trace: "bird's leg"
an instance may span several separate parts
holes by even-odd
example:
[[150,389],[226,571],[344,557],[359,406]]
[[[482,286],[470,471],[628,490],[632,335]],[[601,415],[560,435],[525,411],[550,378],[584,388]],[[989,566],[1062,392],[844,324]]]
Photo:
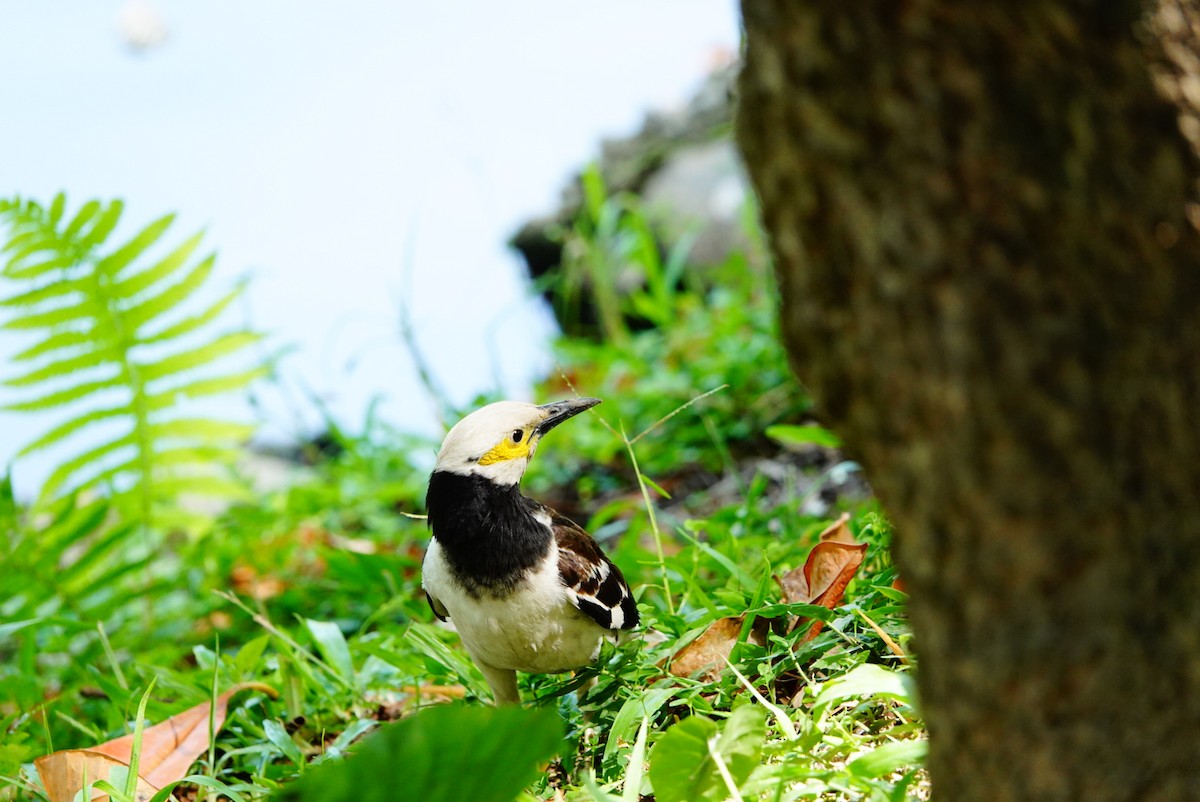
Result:
[[493,693],[494,701],[497,706],[514,704],[519,705],[521,700],[519,694],[516,679],[516,671],[509,669],[499,669],[476,660],[478,666]]

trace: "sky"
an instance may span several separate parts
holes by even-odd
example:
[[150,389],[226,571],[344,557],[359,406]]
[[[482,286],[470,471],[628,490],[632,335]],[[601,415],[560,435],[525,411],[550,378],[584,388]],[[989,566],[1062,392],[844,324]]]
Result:
[[[567,177],[598,154],[600,138],[634,133],[648,110],[681,107],[711,67],[737,50],[739,33],[734,0],[611,0],[601,3],[525,0],[423,3],[308,0],[0,0],[0,155],[0,193],[46,200],[65,190],[73,209],[89,198],[124,198],[127,212],[117,239],[166,212],[179,213],[168,238],[174,243],[203,228],[207,246],[219,254],[210,293],[249,277],[245,302],[232,313],[270,336],[267,348],[285,350],[281,385],[259,388],[257,410],[229,398],[219,413],[256,421],[262,441],[282,442],[320,428],[319,405],[350,429],[359,429],[373,400],[382,418],[405,431],[432,433],[438,420],[399,332],[400,309],[407,308],[418,346],[450,397],[460,405],[482,390],[528,398],[530,383],[553,367],[547,345],[555,324],[529,288],[506,239],[525,219],[552,211]],[[62,418],[0,412],[0,466],[12,464],[18,492],[30,493],[62,453],[49,452],[12,461],[20,446]],[[162,43],[138,52],[119,31],[121,16],[139,7],[165,27]],[[0,358],[28,343],[0,332]],[[17,398],[0,388],[0,405]],[[14,373],[4,360],[0,377]]]

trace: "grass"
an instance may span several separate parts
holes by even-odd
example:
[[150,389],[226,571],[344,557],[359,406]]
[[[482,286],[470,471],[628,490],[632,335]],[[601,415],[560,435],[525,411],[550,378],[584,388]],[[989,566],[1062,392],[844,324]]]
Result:
[[[646,626],[579,675],[521,676],[522,695],[564,733],[545,771],[516,772],[524,800],[821,799],[897,800],[923,795],[924,733],[912,695],[903,592],[894,589],[887,521],[869,496],[852,493],[823,498],[819,483],[853,470],[825,446],[797,444],[821,433],[784,427],[806,425],[807,399],[791,377],[777,337],[769,276],[759,260],[736,256],[701,281],[667,282],[656,250],[617,245],[642,235],[635,200],[596,200],[592,213],[605,221],[570,233],[588,254],[587,275],[603,275],[603,255],[637,253],[643,270],[661,275],[604,321],[622,332],[604,340],[563,337],[556,346],[560,369],[536,391],[549,400],[579,391],[607,402],[546,439],[525,485],[526,492],[562,507],[601,539],[634,588]],[[391,735],[420,762],[422,709],[451,702],[468,711],[445,725],[458,734],[519,732],[524,723],[482,719],[488,688],[451,631],[434,624],[419,588],[419,564],[428,533],[420,518],[431,444],[371,422],[360,436],[335,432],[340,451],[291,487],[236,504],[195,534],[164,532],[161,549],[147,555],[104,499],[66,498],[38,517],[13,501],[8,484],[0,484],[0,524],[6,569],[0,581],[0,799],[43,799],[30,761],[53,750],[92,745],[167,718],[242,683],[265,683],[279,692],[241,694],[185,786],[201,797],[257,799],[347,782],[303,779],[360,751],[359,782],[372,779],[366,736],[398,718],[412,723],[408,735]],[[819,533],[844,509],[868,556],[834,610],[782,603],[774,577],[803,564]],[[744,616],[742,633],[722,669],[689,678],[670,674],[669,658],[719,618]],[[797,613],[825,623],[816,638],[786,624]],[[641,329],[622,323],[639,316],[670,324]],[[443,777],[471,770],[457,763]]]

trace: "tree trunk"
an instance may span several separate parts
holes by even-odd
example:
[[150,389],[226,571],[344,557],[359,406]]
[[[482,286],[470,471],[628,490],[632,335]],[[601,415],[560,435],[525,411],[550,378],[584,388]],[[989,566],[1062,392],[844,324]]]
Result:
[[1200,378],[1200,209],[1197,198],[1200,84],[1196,0],[1165,0],[1152,8],[1129,2],[952,2],[948,0],[743,0],[747,53],[740,85],[739,137],[777,262],[784,335],[795,369],[864,469],[896,526],[895,557],[910,591],[923,711],[931,736],[929,767],[936,797],[948,800],[1200,800]]

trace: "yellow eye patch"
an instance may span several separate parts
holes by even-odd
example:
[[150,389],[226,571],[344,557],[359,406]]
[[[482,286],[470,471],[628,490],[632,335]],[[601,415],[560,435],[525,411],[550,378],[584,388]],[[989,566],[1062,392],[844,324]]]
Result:
[[478,460],[478,464],[487,465],[529,456],[532,438],[528,432],[523,432],[520,442],[514,442],[511,435],[504,438]]

